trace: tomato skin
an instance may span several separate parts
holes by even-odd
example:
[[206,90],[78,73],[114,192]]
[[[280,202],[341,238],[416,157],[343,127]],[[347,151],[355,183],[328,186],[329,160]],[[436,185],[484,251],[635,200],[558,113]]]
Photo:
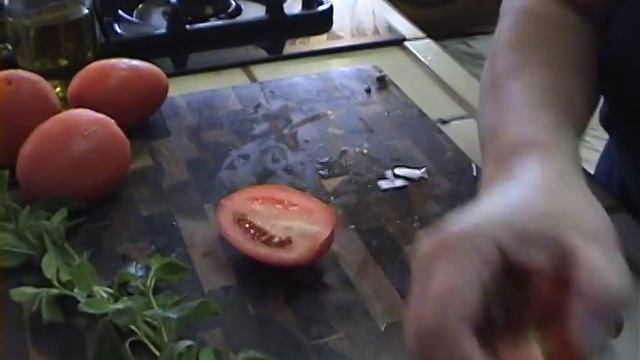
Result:
[[0,166],[14,165],[20,148],[29,135],[36,127],[49,118],[62,111],[61,105],[53,89],[45,79],[36,74],[21,70],[0,71]]
[[[336,221],[335,211],[329,206],[318,199],[308,194],[283,185],[258,185],[243,189],[228,196],[220,201],[217,211],[217,218],[218,226],[222,235],[232,246],[245,255],[259,262],[276,267],[297,267],[312,264],[328,252],[334,240]],[[293,241],[290,247],[269,247],[249,237],[245,229],[241,229],[233,219],[237,212],[249,213],[249,218],[260,218],[273,228],[274,224],[300,226],[311,233],[306,233],[294,230],[290,233],[280,233],[275,235],[291,237]],[[267,203],[281,200],[295,204],[295,211],[278,210],[275,206],[266,205],[271,211],[261,215],[259,210],[250,204],[265,198]]]
[[158,110],[167,97],[169,89],[168,79],[161,69],[150,63],[139,60],[120,58],[114,58],[94,62],[82,69],[72,80],[68,89],[68,100],[73,107],[88,108],[105,114],[113,118],[124,131],[140,125]]
[[16,170],[21,190],[28,198],[36,200],[58,198],[68,198],[84,201],[96,201],[110,193],[124,183],[132,161],[129,141],[113,120],[106,116],[87,109],[74,109],[54,116],[35,129],[20,150]]

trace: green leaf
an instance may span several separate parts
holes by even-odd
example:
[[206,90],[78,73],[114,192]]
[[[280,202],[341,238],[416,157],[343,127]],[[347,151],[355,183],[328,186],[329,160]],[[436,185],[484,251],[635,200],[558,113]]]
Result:
[[78,310],[83,312],[96,315],[100,315],[105,314],[109,312],[113,309],[113,305],[108,299],[104,298],[91,298],[81,302],[78,306]]
[[109,314],[109,318],[120,326],[125,327],[136,324],[138,321],[139,314],[144,310],[150,306],[146,298],[139,296],[121,298],[117,303],[112,306],[112,310]]
[[155,281],[177,283],[185,279],[189,272],[189,266],[176,258],[154,256],[151,261],[151,270],[149,278]]
[[139,321],[136,326],[151,343],[158,345],[162,345],[163,348],[166,343],[162,336],[155,328],[153,329],[144,321]]
[[160,354],[159,360],[196,360],[197,352],[197,348],[195,342],[188,340],[182,340],[170,345]]
[[99,285],[99,279],[95,267],[87,261],[82,261],[77,263],[74,267],[70,269],[69,274],[76,287],[81,291],[87,294],[93,294],[93,287]]
[[220,309],[215,303],[210,300],[206,299],[200,299],[194,301],[188,302],[180,305],[172,309],[171,312],[177,314],[177,318],[185,318],[189,320],[197,320],[201,319],[215,316],[220,313]]
[[10,231],[0,232],[0,250],[20,252],[30,255],[39,255],[31,248],[30,244],[26,243],[20,239],[17,233],[11,229]]
[[236,360],[273,360],[275,359],[269,356],[253,350],[248,350],[250,351],[245,351],[240,353],[236,356]]
[[31,256],[23,253],[10,251],[0,251],[0,268],[14,268],[22,265],[26,263],[31,257]]
[[38,252],[31,248],[28,243],[22,241],[14,234],[10,232],[0,233],[0,267],[5,268],[12,268],[23,264],[33,257],[37,256]]
[[198,320],[203,319],[208,317],[212,317],[220,313],[218,306],[208,299],[199,299],[179,305],[170,309],[160,310],[152,310],[148,312],[150,315],[175,320],[175,319]]
[[25,232],[22,237],[24,242],[29,244],[29,248],[36,252],[39,255],[45,252],[45,246],[43,241],[40,236],[31,232]]
[[115,279],[113,284],[114,288],[120,286],[127,285],[132,282],[139,280],[133,273],[124,270],[119,272],[118,273]]
[[67,218],[68,214],[68,210],[67,208],[63,208],[59,210],[50,218],[52,219],[49,220],[52,226],[58,226],[63,225]]
[[118,272],[112,284],[114,290],[124,296],[133,293],[140,294],[145,293],[143,281],[146,281],[150,269],[148,265],[134,262]]
[[185,296],[180,296],[171,291],[165,291],[155,296],[156,303],[160,308],[164,309],[171,308],[178,304]]
[[57,302],[57,296],[48,292],[42,299],[41,310],[42,319],[46,322],[64,322],[64,316]]
[[58,258],[52,253],[48,251],[42,259],[41,264],[41,269],[44,276],[52,282],[56,282],[58,278],[58,274],[59,262]]
[[34,301],[38,295],[42,293],[47,291],[47,289],[36,288],[28,286],[25,286],[16,288],[10,290],[10,297],[13,301],[22,303],[23,302],[27,302]]
[[[50,261],[57,269],[57,280],[64,282],[71,280],[70,271],[70,266],[69,264],[75,261],[74,254],[69,253],[65,246],[69,245],[65,243],[61,244],[54,243],[50,236],[46,233],[42,233],[43,240],[45,244],[47,255],[51,257]],[[54,277],[49,279],[53,281]]]
[[134,296],[125,297],[121,299],[114,305],[119,308],[126,307],[131,307],[139,311],[145,310],[151,308],[151,305],[149,301],[146,297],[134,295]]
[[87,340],[87,352],[89,360],[135,360],[131,354],[126,350],[121,341],[116,329],[110,321],[106,319],[101,319],[96,325],[92,326],[86,338]]
[[26,206],[22,211],[18,219],[18,227],[22,229],[23,229],[27,226],[26,224],[30,222],[29,220],[33,217],[29,216],[31,215],[31,208],[30,206]]
[[223,360],[223,355],[221,351],[217,349],[215,349],[209,346],[208,346],[201,348],[198,355],[198,360]]
[[136,324],[138,320],[138,312],[134,308],[130,307],[123,307],[125,308],[115,309],[109,313],[109,319],[118,325],[124,328],[128,327],[128,326]]

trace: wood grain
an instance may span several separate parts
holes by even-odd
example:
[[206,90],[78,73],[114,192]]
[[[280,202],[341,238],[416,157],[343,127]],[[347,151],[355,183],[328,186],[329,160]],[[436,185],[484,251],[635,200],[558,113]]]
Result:
[[[185,295],[211,297],[221,305],[224,313],[216,319],[198,324],[191,329],[200,339],[232,350],[259,349],[281,360],[330,359],[409,359],[403,340],[401,318],[410,278],[407,249],[411,248],[415,232],[471,198],[476,190],[477,180],[472,173],[469,159],[390,80],[380,88],[376,80],[382,71],[373,67],[361,67],[169,98],[161,110],[144,127],[131,133],[135,161],[126,188],[106,201],[86,210],[87,222],[72,236],[76,246],[90,250],[102,276],[109,276],[124,264],[151,251],[178,256],[193,267],[192,275],[179,290]],[[244,258],[220,238],[214,211],[219,200],[237,189],[257,183],[284,183],[315,194],[337,208],[341,223],[333,250],[315,266],[288,270],[270,268]],[[3,316],[4,329],[12,329],[10,338],[12,355],[5,359],[69,359],[69,332],[77,334],[73,342],[81,345],[82,332],[49,331],[38,325],[37,316]],[[393,165],[428,166],[431,178],[402,190],[381,193],[374,184]],[[319,160],[331,163],[327,176],[319,176]],[[19,314],[23,311],[8,301],[4,285],[1,301]]]

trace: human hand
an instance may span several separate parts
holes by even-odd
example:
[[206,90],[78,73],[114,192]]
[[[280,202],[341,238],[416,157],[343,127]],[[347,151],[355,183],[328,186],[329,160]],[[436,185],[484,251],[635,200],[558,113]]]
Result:
[[470,360],[543,358],[567,360],[589,358],[607,339],[607,331],[631,289],[631,278],[618,246],[614,229],[603,209],[592,195],[578,172],[548,171],[535,162],[523,164],[509,173],[507,181],[498,179],[484,185],[476,200],[445,218],[442,222],[418,235],[413,262],[412,292],[409,300],[406,327],[409,344],[419,359],[440,360]]

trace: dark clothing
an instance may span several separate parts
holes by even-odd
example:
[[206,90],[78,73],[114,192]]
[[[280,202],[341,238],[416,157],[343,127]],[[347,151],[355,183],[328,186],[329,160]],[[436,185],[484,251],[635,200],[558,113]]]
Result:
[[604,99],[604,104],[601,116],[602,125],[611,137],[596,169],[596,179],[610,191],[636,215],[640,215],[640,75],[640,0],[613,0],[608,24],[603,43],[603,47],[599,60],[599,86]]

